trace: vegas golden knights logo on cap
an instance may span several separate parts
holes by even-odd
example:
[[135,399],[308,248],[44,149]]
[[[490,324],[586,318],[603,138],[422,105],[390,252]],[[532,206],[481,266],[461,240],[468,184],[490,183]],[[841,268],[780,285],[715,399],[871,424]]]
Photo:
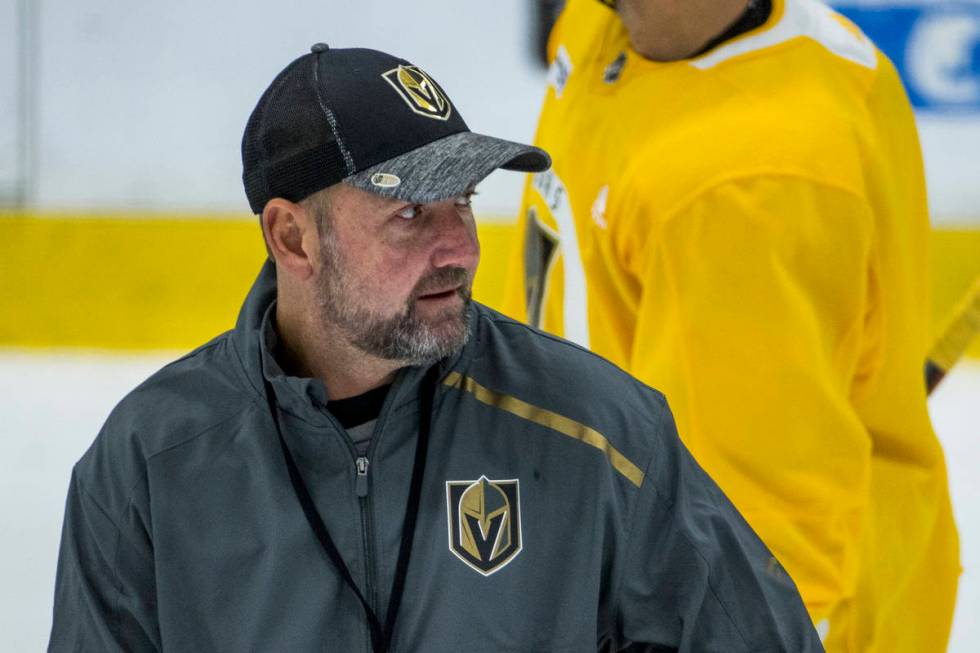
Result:
[[406,66],[400,65],[396,68],[388,71],[382,75],[415,113],[432,118],[442,120],[447,120],[451,114],[452,105],[437,84],[424,72],[416,66]]
[[450,481],[446,483],[448,510],[449,548],[457,557],[474,570],[486,576],[498,571],[515,558],[522,548],[522,542],[518,480],[490,480],[483,476],[476,481]]

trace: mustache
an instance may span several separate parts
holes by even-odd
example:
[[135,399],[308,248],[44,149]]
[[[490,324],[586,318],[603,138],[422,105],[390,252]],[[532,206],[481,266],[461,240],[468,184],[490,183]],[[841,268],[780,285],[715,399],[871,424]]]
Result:
[[437,269],[420,279],[412,290],[411,297],[413,301],[424,295],[444,290],[451,286],[460,286],[458,292],[466,298],[469,294],[469,274],[464,267],[447,267]]

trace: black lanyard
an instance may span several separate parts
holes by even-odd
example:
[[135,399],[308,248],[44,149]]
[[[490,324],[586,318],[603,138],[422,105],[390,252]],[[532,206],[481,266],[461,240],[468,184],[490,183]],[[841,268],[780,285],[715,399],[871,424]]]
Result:
[[385,623],[383,627],[374,611],[359,589],[318,512],[283,436],[278,415],[278,409],[270,382],[265,381],[267,398],[292,485],[308,523],[328,557],[362,605],[371,633],[373,653],[388,653],[394,626],[400,606],[415,532],[430,429],[434,395],[439,365],[433,365],[425,375],[420,390],[419,430],[399,552]]

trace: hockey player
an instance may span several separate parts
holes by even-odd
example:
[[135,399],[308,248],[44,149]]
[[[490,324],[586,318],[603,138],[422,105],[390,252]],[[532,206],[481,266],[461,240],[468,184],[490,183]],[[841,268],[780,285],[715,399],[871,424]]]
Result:
[[855,26],[816,0],[570,0],[551,37],[549,85],[535,142],[553,155],[554,167],[528,179],[505,312],[589,347],[668,395],[686,444],[790,571],[830,651],[920,652],[945,650],[960,567],[943,454],[929,422],[921,371],[927,345],[927,209],[920,153],[912,112],[893,66]]

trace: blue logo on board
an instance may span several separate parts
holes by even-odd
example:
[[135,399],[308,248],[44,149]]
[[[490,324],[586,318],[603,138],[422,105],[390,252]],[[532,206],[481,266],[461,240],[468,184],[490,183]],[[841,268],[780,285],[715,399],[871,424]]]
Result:
[[910,1],[890,3],[879,0],[839,0],[831,3],[837,10],[857,24],[895,64],[906,86],[911,102],[915,108],[938,112],[973,113],[980,112],[980,2],[946,2]]

